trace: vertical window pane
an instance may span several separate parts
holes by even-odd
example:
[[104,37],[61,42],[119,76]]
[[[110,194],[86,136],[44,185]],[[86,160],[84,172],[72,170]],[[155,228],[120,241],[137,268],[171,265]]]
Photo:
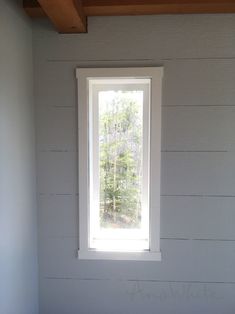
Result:
[[100,91],[98,96],[99,118],[99,201],[99,222],[101,228],[126,229],[137,229],[141,227],[142,211],[142,191],[143,135],[143,91]]

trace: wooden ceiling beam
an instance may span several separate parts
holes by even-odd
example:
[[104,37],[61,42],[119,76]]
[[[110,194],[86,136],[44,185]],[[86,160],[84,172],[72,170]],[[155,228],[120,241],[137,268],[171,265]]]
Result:
[[55,26],[59,33],[82,33],[87,32],[87,19],[84,13],[82,4],[81,0],[40,0],[34,1],[27,0],[23,2],[24,8],[29,15],[33,17],[38,17],[47,15]]
[[173,14],[222,13],[235,13],[235,0],[24,0],[23,3],[24,8],[28,15],[34,18],[48,16],[52,21],[60,33],[73,33],[86,32],[87,28],[86,16],[104,16],[127,15],[142,15],[165,14]]
[[[156,14],[167,14],[212,13],[235,13],[235,0],[164,0],[95,0],[82,0],[84,16],[121,15],[133,15]],[[24,8],[30,17],[43,17],[46,15],[42,8],[39,4],[37,0],[24,0],[23,3]],[[46,1],[50,3],[55,1]]]
[[83,0],[84,11],[87,16],[96,16],[119,15],[142,15],[165,14],[171,14],[214,13],[235,13],[235,0]]
[[33,18],[41,18],[46,16],[45,12],[42,9],[37,0],[23,0],[23,7],[26,12],[28,15],[29,16]]

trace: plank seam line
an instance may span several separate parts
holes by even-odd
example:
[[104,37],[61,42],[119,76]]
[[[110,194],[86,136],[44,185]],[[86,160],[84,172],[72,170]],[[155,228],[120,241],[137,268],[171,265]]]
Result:
[[[164,197],[193,197],[210,198],[235,198],[235,195],[209,195],[191,194],[162,194],[159,196]],[[64,196],[68,195],[72,196],[74,195],[78,196],[78,193],[47,193],[39,192],[39,195],[42,196]]]
[[[222,106],[221,104],[209,105],[206,104],[202,105],[198,104],[196,105],[190,104],[192,105],[186,104],[188,105],[164,105],[163,103],[162,107],[163,109],[166,108],[177,108],[182,107],[193,108],[198,107],[202,108],[215,107],[221,108],[226,107],[235,107],[235,103],[234,105],[223,104]],[[48,107],[48,111],[50,108],[67,109],[76,109],[77,107],[77,105],[49,105]]]
[[205,105],[207,104],[203,105],[198,104],[196,105],[197,104],[193,105],[195,104],[189,105],[190,104],[186,105],[181,104],[179,105],[164,105],[162,106],[163,110],[165,108],[177,108],[181,107],[192,108],[198,107],[202,108],[217,107],[221,108],[226,107],[235,107],[235,105],[229,105],[225,104],[223,105],[219,104],[211,105]]
[[159,57],[159,59],[147,58],[126,59],[125,58],[121,59],[71,59],[61,59],[57,58],[51,59],[49,58],[44,60],[47,62],[52,62],[50,63],[57,62],[79,62],[83,63],[94,62],[147,62],[145,61],[159,63],[163,61],[184,61],[211,60],[235,60],[235,56],[225,57],[227,56],[218,56],[212,57],[175,57],[174,58],[170,57],[169,58]]
[[[165,237],[161,237],[160,240],[180,241],[185,241],[210,242],[235,242],[235,239],[225,239],[201,238],[189,238]],[[43,234],[40,237],[43,239],[80,239],[76,236],[72,236],[54,235],[55,236],[51,235],[52,236]]]
[[144,282],[163,283],[181,283],[200,284],[228,284],[235,285],[235,282],[233,281],[210,281],[184,280],[165,280],[145,279],[120,279],[116,278],[111,279],[107,278],[87,278],[67,277],[61,277],[47,276],[43,278],[45,279],[54,280],[65,280],[84,281],[108,281],[127,282]]
[[161,197],[192,197],[213,198],[213,197],[218,198],[235,198],[235,195],[211,195],[195,194],[161,194]]
[[[161,153],[231,153],[235,151],[229,150],[161,150]],[[74,150],[52,149],[43,149],[38,151],[40,152],[38,153],[78,153],[78,150]]]

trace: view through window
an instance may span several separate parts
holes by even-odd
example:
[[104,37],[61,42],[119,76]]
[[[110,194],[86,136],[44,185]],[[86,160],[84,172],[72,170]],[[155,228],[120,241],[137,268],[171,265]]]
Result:
[[102,80],[90,82],[91,90],[91,107],[90,126],[91,136],[90,159],[92,172],[90,176],[91,189],[90,194],[90,203],[91,213],[90,217],[91,247],[107,249],[144,249],[148,249],[148,222],[149,218],[148,201],[149,143],[149,98],[150,80],[130,80],[124,79],[120,81],[115,79],[107,81]]
[[142,144],[143,124],[143,91],[129,91],[125,92],[119,91],[106,91],[99,93],[99,153],[100,189],[100,225],[104,228],[139,228],[141,223],[141,216],[142,174],[142,152],[143,148]]

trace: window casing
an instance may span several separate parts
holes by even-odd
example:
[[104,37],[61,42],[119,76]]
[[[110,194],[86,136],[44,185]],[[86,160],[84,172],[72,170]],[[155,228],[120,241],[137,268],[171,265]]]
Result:
[[[78,91],[78,112],[79,164],[78,168],[79,186],[79,245],[78,256],[82,259],[147,260],[161,260],[159,237],[160,239],[160,162],[161,140],[161,97],[163,69],[159,67],[154,68],[77,69]],[[132,216],[115,214],[115,220],[113,217],[106,219],[104,208],[110,206],[110,199],[104,195],[111,193],[106,193],[105,176],[102,166],[104,162],[103,158],[104,152],[111,158],[110,166],[114,167],[112,148],[115,143],[119,143],[119,152],[119,167],[114,173],[129,171],[120,166],[120,159],[131,155],[133,168],[133,178],[129,180],[124,194],[116,198],[122,206],[127,206],[126,210]],[[136,133],[132,137],[128,137],[128,141],[120,146],[124,134],[130,134],[130,129],[126,130],[119,117],[127,112],[127,121],[136,119],[133,123],[135,129],[140,139],[135,141]],[[128,190],[133,191],[135,197],[124,202]],[[119,138],[119,142],[114,142],[114,129]],[[135,207],[138,214],[132,215]],[[121,190],[117,185],[115,192]],[[124,154],[120,149],[124,145]],[[109,130],[104,134],[104,127]],[[135,169],[134,159],[138,165]],[[133,205],[128,208],[128,202]],[[103,122],[107,119],[109,124]],[[119,180],[119,184],[124,182]]]

